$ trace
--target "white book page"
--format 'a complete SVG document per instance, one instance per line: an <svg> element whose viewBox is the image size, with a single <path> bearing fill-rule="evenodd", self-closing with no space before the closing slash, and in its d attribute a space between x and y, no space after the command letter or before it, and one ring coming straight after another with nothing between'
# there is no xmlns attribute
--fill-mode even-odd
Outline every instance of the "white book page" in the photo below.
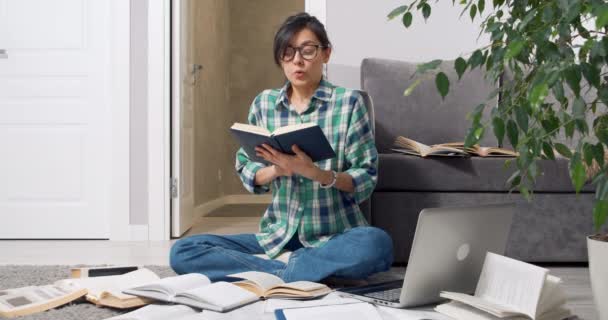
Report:
<svg viewBox="0 0 608 320"><path fill-rule="evenodd" d="M171 319L177 320L190 315L200 315L200 312L190 307L183 305L156 305L152 304L128 313L110 318L105 319L108 320L166 320Z"/></svg>
<svg viewBox="0 0 608 320"><path fill-rule="evenodd" d="M131 290L150 291L158 291L166 293L170 296L175 296L176 293L200 287L209 285L211 282L207 277L201 274L195 273L189 273L191 274L186 274L172 277L168 277L156 282L134 288Z"/></svg>
<svg viewBox="0 0 608 320"><path fill-rule="evenodd" d="M271 274L253 271L249 271L247 272L238 273L229 275L229 277L232 277L244 279L262 288L262 291L265 291L274 286L284 284L284 281L280 278Z"/></svg>
<svg viewBox="0 0 608 320"><path fill-rule="evenodd" d="M216 282L210 285L193 289L183 292L177 294L175 300L179 302L182 297L214 306L220 307L226 309L230 309L236 306L246 304L259 299L258 296L231 283L225 282Z"/></svg>
<svg viewBox="0 0 608 320"><path fill-rule="evenodd" d="M273 135L278 135L303 129L306 128L317 126L317 124L315 123L304 123L300 124L297 124L285 126L277 128L274 130Z"/></svg>
<svg viewBox="0 0 608 320"><path fill-rule="evenodd" d="M334 320L338 319L359 320L382 320L382 318L374 306L367 303L360 303L356 304L336 305L303 308L283 309L283 313L288 320L308 320L312 319L319 320Z"/></svg>
<svg viewBox="0 0 608 320"><path fill-rule="evenodd" d="M238 123L234 123L231 127L231 129L241 131L254 133L270 137L271 133L265 128L257 126L246 124Z"/></svg>
<svg viewBox="0 0 608 320"><path fill-rule="evenodd" d="M159 276L150 270L148 269L143 268L121 275L80 278L66 279L58 281L55 284L63 288L86 288L89 296L92 296L98 299L100 298L103 292L107 292L119 298L129 298L134 296L121 293L121 291L132 287L139 286L159 280Z"/></svg>
<svg viewBox="0 0 608 320"><path fill-rule="evenodd" d="M541 315L545 313L553 310L565 304L567 299L566 295L561 286L562 282L560 278L550 275L548 275L546 280L544 286L539 303L538 311L537 312Z"/></svg>
<svg viewBox="0 0 608 320"><path fill-rule="evenodd" d="M509 316L518 315L524 315L512 307L508 306L482 299L482 298L462 293L448 292L441 292L440 296L444 298L450 299L457 302L468 305L493 315L500 318Z"/></svg>
<svg viewBox="0 0 608 320"><path fill-rule="evenodd" d="M518 311L534 319L537 314L537 309L544 284L549 270L523 262L492 253L488 251L484 264L477 286L475 296L489 301L498 304L506 306Z"/></svg>
<svg viewBox="0 0 608 320"><path fill-rule="evenodd" d="M333 296L329 298L311 300L307 300L277 299L272 299L266 300L264 312L267 313L272 313L278 309L285 309L298 308L319 306L336 305L346 304L365 303L360 300L349 298L345 298L337 296Z"/></svg>

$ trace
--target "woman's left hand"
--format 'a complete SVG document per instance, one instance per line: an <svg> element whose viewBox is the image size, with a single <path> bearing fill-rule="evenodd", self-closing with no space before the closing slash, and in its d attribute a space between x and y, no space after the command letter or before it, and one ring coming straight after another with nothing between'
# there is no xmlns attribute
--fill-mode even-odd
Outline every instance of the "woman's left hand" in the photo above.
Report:
<svg viewBox="0 0 608 320"><path fill-rule="evenodd" d="M280 167L293 172L304 177L311 179L316 175L318 168L312 161L310 157L300 149L297 145L293 145L292 150L296 155L292 155L286 154L276 150L269 145L264 144L261 146L255 148L257 155L270 162Z"/></svg>

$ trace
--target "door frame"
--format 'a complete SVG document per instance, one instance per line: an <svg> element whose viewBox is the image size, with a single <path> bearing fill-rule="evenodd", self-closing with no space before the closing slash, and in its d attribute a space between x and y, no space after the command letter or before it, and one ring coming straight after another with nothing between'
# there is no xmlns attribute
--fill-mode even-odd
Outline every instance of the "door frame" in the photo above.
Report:
<svg viewBox="0 0 608 320"><path fill-rule="evenodd" d="M112 133L107 139L111 146L111 172L108 196L109 204L106 210L109 230L109 240L130 240L130 145L129 141L130 131L130 31L130 1L118 0L111 0L109 4L111 17L110 43L111 47L109 51L110 67L108 78L108 92L110 99L107 105L110 115L106 124L112 127L107 129Z"/></svg>
<svg viewBox="0 0 608 320"><path fill-rule="evenodd" d="M171 240L171 201L170 188L171 178L170 174L171 148L171 30L171 0L148 1L148 127L148 240ZM327 26L326 15L326 0L305 0L305 11L317 17L321 22Z"/></svg>

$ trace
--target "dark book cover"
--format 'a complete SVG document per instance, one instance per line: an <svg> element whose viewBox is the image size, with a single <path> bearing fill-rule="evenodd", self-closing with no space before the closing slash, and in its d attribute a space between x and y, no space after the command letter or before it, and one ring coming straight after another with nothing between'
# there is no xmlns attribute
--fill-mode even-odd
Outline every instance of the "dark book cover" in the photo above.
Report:
<svg viewBox="0 0 608 320"><path fill-rule="evenodd" d="M257 156L254 148L265 143L284 153L294 155L294 153L291 149L294 144L298 145L302 151L306 153L314 162L332 158L336 156L335 152L319 126L315 125L310 127L305 128L270 136L255 132L241 130L233 128L230 129L233 134L239 142L251 160L266 164L270 164L262 158Z"/></svg>

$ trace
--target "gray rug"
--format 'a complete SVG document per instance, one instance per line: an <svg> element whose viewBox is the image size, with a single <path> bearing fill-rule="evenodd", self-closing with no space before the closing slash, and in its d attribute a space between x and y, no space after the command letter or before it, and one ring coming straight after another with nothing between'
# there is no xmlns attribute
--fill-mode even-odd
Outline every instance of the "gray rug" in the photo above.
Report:
<svg viewBox="0 0 608 320"><path fill-rule="evenodd" d="M70 278L69 266L34 266L11 265L7 266L0 266L0 289L16 288L33 285L47 285L61 279ZM12 319L35 320L97 320L104 319L131 311L129 310L121 310L103 307L98 307L82 299L69 304L44 312L27 316L19 317ZM156 273L162 278L175 275L175 273L167 266L145 266Z"/></svg>
<svg viewBox="0 0 608 320"><path fill-rule="evenodd" d="M10 265L8 266L0 266L0 290L5 289L22 287L36 285L44 285L51 284L58 280L69 278L70 276L69 270L71 266L41 266L19 265ZM99 320L109 318L132 310L122 310L105 307L98 307L90 303L83 299L79 299L69 304L40 313L27 316L19 317L12 319L33 320ZM398 279L403 277L404 268L394 268L389 271L374 275L368 279L369 283L381 282ZM163 278L176 274L167 266L145 266ZM356 281L352 282L347 280L333 279L326 282L332 288L363 284Z"/></svg>

